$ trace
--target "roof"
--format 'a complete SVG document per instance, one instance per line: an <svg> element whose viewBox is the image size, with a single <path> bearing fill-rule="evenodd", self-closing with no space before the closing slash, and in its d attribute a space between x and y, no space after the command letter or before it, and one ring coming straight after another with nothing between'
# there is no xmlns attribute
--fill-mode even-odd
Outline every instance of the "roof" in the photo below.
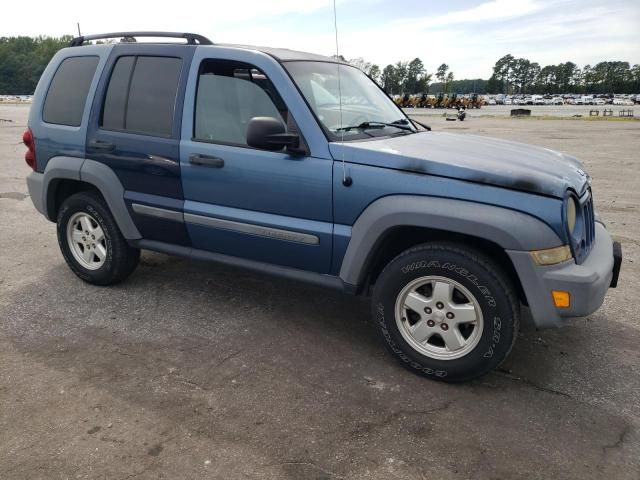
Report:
<svg viewBox="0 0 640 480"><path fill-rule="evenodd" d="M192 33L173 32L145 31L143 32L118 32L81 36L74 38L70 43L71 47L81 46L86 42L94 40L111 39L119 38L124 42L130 45L136 43L136 37L179 38L186 40L186 45L215 46L259 51L269 55L280 61L317 61L339 63L346 63L331 57L310 53L281 48L263 47L257 46L230 44L215 44L207 38L201 35Z"/></svg>
<svg viewBox="0 0 640 480"><path fill-rule="evenodd" d="M315 61L339 63L345 63L332 57L311 53L282 48L278 48L257 46L232 44L214 44L214 46L219 46L233 48L252 50L258 51L269 55L280 61Z"/></svg>

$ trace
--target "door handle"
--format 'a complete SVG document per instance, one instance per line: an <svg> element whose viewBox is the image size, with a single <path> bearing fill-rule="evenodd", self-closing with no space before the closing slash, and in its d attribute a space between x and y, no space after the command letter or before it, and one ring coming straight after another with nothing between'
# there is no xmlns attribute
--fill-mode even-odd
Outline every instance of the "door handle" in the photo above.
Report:
<svg viewBox="0 0 640 480"><path fill-rule="evenodd" d="M100 151L109 152L115 150L115 146L113 143L105 141L97 140L89 142L89 146L91 149Z"/></svg>
<svg viewBox="0 0 640 480"><path fill-rule="evenodd" d="M198 154L192 154L189 158L191 163L195 165L204 166L214 168L222 168L224 165L224 161L222 158L204 155Z"/></svg>

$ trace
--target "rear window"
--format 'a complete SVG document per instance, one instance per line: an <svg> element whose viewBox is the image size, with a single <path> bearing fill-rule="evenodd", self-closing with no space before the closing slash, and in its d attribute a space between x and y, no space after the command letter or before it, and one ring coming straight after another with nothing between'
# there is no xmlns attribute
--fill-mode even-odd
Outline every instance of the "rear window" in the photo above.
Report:
<svg viewBox="0 0 640 480"><path fill-rule="evenodd" d="M67 57L59 66L50 84L45 100L43 110L43 122L71 126L80 126L88 94L99 60L97 56Z"/></svg>
<svg viewBox="0 0 640 480"><path fill-rule="evenodd" d="M118 59L111 75L102 112L101 126L105 129L131 132L155 136L170 137L172 132L175 104L182 63L182 59L170 57L132 56L123 56Z"/></svg>

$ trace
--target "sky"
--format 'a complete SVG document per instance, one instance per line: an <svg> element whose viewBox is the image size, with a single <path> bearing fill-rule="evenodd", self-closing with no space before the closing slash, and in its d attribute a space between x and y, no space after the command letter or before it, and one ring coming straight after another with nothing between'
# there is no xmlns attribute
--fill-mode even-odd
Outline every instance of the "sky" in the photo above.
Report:
<svg viewBox="0 0 640 480"><path fill-rule="evenodd" d="M339 52L348 59L361 57L382 67L400 60L422 59L428 71L433 73L441 63L447 63L457 78L488 78L497 59L508 53L545 65L571 61L581 66L605 60L619 60L640 63L640 0L337 0ZM27 11L21 1L5 2L0 9L0 36L76 34L78 21L84 34L129 30L165 30L201 33L216 43L236 43L290 48L328 55L336 52L332 0L192 0L181 2L161 0L157 1L111 0L99 4L90 0L30 0Z"/></svg>

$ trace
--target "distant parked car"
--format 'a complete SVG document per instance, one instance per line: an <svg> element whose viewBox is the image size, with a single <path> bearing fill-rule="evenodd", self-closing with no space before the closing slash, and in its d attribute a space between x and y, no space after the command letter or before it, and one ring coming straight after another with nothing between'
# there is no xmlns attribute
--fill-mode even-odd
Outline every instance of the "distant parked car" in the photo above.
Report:
<svg viewBox="0 0 640 480"><path fill-rule="evenodd" d="M593 104L599 106L606 105L606 101L605 100L601 98L596 98L598 99L595 99Z"/></svg>
<svg viewBox="0 0 640 480"><path fill-rule="evenodd" d="M561 97L554 97L552 100L552 105L564 105L565 102L564 101Z"/></svg>

